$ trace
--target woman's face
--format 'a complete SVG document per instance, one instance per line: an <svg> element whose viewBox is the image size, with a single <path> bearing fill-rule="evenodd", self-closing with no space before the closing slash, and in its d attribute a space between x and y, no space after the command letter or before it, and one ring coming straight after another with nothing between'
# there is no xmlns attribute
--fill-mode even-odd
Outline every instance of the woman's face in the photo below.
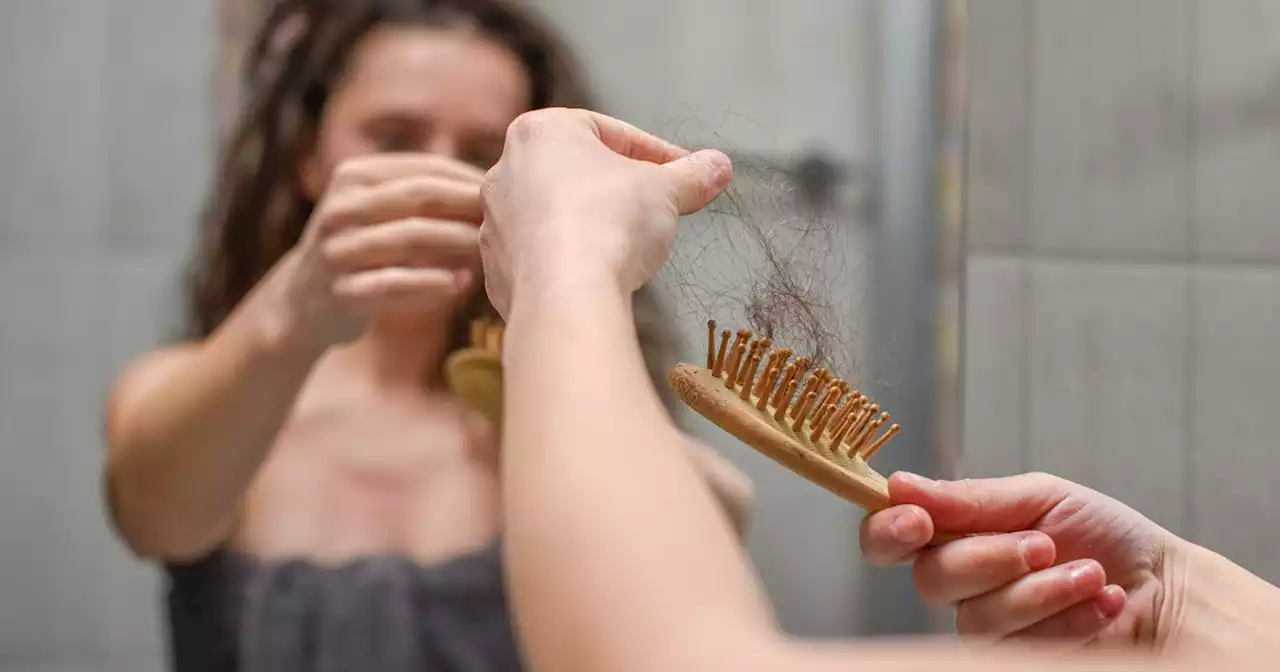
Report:
<svg viewBox="0 0 1280 672"><path fill-rule="evenodd" d="M345 76L332 93L321 120L316 150L303 167L303 182L313 200L320 197L334 168L347 159L377 152L422 152L448 156L486 170L500 158L507 126L529 106L531 82L517 57L503 46L465 30L422 27L385 27L372 30L357 46Z"/></svg>

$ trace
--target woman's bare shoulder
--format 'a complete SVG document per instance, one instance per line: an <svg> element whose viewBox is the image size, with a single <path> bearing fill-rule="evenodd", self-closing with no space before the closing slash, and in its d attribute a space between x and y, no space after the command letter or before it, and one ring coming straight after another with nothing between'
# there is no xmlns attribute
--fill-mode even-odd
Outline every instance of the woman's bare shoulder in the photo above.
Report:
<svg viewBox="0 0 1280 672"><path fill-rule="evenodd" d="M111 384L106 403L106 417L108 437L114 437L140 407L146 404L153 390L190 362L199 351L201 344L197 342L186 342L156 349L142 355L127 363Z"/></svg>

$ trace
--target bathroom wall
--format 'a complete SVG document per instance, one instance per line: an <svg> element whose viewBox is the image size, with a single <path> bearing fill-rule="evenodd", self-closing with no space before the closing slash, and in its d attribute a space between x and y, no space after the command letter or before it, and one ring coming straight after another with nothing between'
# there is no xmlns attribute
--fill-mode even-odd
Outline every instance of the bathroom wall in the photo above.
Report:
<svg viewBox="0 0 1280 672"><path fill-rule="evenodd" d="M0 671L158 670L160 631L155 615L158 597L151 571L130 561L114 542L103 516L99 483L103 396L110 376L123 361L158 341L175 318L170 301L207 175L212 8L205 3L174 3L161 0L51 0L0 5L0 42L5 55L0 75L5 107L0 119L0 307L0 563Z"/></svg>
<svg viewBox="0 0 1280 672"><path fill-rule="evenodd" d="M1233 558L1272 581L1280 580L1280 497L1272 476L1280 466L1273 417L1280 364L1280 202L1280 4L1266 0L970 0L971 122L968 215L965 376L965 472L977 476L1044 470L1083 482L1125 500L1166 527Z"/></svg>

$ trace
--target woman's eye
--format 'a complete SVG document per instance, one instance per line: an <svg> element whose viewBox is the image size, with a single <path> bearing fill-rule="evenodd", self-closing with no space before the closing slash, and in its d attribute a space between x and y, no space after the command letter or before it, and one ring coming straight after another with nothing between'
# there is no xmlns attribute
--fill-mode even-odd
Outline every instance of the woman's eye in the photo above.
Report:
<svg viewBox="0 0 1280 672"><path fill-rule="evenodd" d="M500 146L495 149L485 148L473 148L463 153L460 159L469 164L477 168L484 170L489 170L496 164L501 157L502 149Z"/></svg>
<svg viewBox="0 0 1280 672"><path fill-rule="evenodd" d="M374 136L374 142L380 152L398 152L410 150L410 144L405 135L397 133L379 133Z"/></svg>
<svg viewBox="0 0 1280 672"><path fill-rule="evenodd" d="M417 139L413 133L407 129L390 127L373 129L368 135L378 151L387 153L413 151L417 145Z"/></svg>

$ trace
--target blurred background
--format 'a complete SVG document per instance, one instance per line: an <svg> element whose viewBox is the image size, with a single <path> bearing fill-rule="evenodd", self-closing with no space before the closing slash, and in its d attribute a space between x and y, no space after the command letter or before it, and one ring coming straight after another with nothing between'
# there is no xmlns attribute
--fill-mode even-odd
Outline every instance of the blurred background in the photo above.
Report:
<svg viewBox="0 0 1280 672"><path fill-rule="evenodd" d="M1270 474L1280 458L1268 424L1280 362L1270 349L1280 336L1280 124L1280 4L1263 0L526 0L553 20L583 59L607 112L686 144L719 146L786 176L741 184L752 218L784 218L802 208L829 224L825 250L795 247L828 282L845 362L906 427L876 467L982 476L1043 469L1103 489L1177 532L1228 555L1271 580L1280 580L1280 537L1268 534L1280 513ZM49 0L0 5L0 123L0 651L0 671L163 670L160 575L127 556L106 525L100 489L102 395L122 364L171 336L179 322L180 283L222 128L236 103L235 61L257 15L252 0ZM798 634L822 637L947 630L949 618L919 605L903 572L867 569L856 552L859 512L689 416L686 426L753 476L759 498L749 546L784 627ZM730 289L749 273L754 250L729 219L712 216L684 227L676 276L664 280L695 362L708 316L730 325L746 319Z"/></svg>

